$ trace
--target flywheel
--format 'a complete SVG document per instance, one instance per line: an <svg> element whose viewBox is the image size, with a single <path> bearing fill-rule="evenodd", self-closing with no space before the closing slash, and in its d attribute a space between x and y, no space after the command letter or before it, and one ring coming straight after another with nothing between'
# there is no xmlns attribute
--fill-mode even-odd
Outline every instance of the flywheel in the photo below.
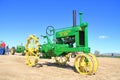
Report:
<svg viewBox="0 0 120 80"><path fill-rule="evenodd" d="M71 54L69 52L68 54L64 56L54 57L55 60L57 64L61 65L65 65L68 60L69 62L69 59Z"/></svg>
<svg viewBox="0 0 120 80"><path fill-rule="evenodd" d="M39 51L39 47L40 49L39 42L39 38L38 38L34 35L30 35L27 40L27 42L25 48L25 55L26 63L25 61L26 65L33 66L34 66L38 63L38 59L39 53L38 55Z"/></svg>

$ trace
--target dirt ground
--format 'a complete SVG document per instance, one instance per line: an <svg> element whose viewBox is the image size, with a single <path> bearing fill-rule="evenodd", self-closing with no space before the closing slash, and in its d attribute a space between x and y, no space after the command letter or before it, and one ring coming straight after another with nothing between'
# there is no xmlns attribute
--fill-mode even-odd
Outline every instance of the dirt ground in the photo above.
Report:
<svg viewBox="0 0 120 80"><path fill-rule="evenodd" d="M56 65L52 59L40 59L39 62L39 66L35 67L30 67L24 64L24 57L19 55L0 55L0 80L120 80L120 58L98 58L99 64L98 70L95 75L82 75L76 72L75 68L74 67L74 58L72 58L71 57L70 62L68 62L66 66L60 66Z"/></svg>

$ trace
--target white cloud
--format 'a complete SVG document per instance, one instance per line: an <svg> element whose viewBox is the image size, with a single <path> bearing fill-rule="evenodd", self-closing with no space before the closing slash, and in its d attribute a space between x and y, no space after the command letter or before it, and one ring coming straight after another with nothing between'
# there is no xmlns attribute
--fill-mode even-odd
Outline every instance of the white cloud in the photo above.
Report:
<svg viewBox="0 0 120 80"><path fill-rule="evenodd" d="M100 38L98 39L104 39L108 38L108 36L102 35L98 37Z"/></svg>

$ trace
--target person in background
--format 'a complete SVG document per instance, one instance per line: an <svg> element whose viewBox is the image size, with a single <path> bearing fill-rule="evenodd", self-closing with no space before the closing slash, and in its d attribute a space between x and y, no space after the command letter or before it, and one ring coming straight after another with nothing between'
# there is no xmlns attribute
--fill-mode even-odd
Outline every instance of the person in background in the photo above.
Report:
<svg viewBox="0 0 120 80"><path fill-rule="evenodd" d="M5 49L5 45L6 46L5 42L1 41L1 47Z"/></svg>
<svg viewBox="0 0 120 80"><path fill-rule="evenodd" d="M6 46L6 54L9 54L9 46Z"/></svg>
<svg viewBox="0 0 120 80"><path fill-rule="evenodd" d="M5 50L6 45L5 42L1 41L1 47L4 48L4 50L3 54L5 54Z"/></svg>
<svg viewBox="0 0 120 80"><path fill-rule="evenodd" d="M114 53L112 53L111 56L114 57Z"/></svg>

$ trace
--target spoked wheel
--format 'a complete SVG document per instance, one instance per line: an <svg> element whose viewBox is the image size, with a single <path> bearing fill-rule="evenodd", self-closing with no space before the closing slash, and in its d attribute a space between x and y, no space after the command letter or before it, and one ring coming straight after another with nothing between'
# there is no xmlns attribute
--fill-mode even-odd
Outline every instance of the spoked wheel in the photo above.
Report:
<svg viewBox="0 0 120 80"><path fill-rule="evenodd" d="M98 66L98 61L95 55L91 53L87 54L91 57L92 57L92 61L94 65L93 72L91 73L95 74L96 70L97 72Z"/></svg>
<svg viewBox="0 0 120 80"><path fill-rule="evenodd" d="M69 62L70 54L70 53L64 56L56 57L54 57L54 58L57 64L61 65L65 65L68 60Z"/></svg>
<svg viewBox="0 0 120 80"><path fill-rule="evenodd" d="M91 74L93 72L93 68L94 66L92 60L92 59L89 55L81 53L80 55L79 53L75 59L75 67L78 73L79 72L81 74Z"/></svg>
<svg viewBox="0 0 120 80"><path fill-rule="evenodd" d="M36 36L32 35L30 35L27 40L26 48L25 53L26 62L25 63L30 66L35 66L38 62L38 58L39 54L38 56L39 50L39 46L40 48L39 44L39 40Z"/></svg>

